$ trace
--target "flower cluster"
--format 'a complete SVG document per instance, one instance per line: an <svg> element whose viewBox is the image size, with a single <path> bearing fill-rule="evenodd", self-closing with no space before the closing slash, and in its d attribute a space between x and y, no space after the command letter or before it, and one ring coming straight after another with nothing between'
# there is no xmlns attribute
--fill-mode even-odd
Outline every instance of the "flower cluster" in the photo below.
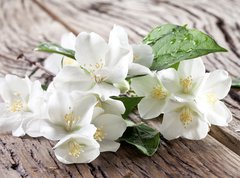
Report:
<svg viewBox="0 0 240 178"><path fill-rule="evenodd" d="M226 96L231 86L231 80L226 71L220 70L205 74L205 66L200 58L180 62L177 70L170 68L158 71L149 70L153 62L154 56L152 47L146 44L130 45L128 41L128 36L123 28L115 25L110 33L108 44L102 37L95 33L89 33L83 32L76 36L71 33L63 35L61 42L61 47L75 52L73 57L61 54L52 54L44 61L44 67L56 75L45 91L38 80L33 82L27 77L22 78L12 75L8 75L0 79L0 93L1 99L0 108L1 112L0 125L1 131L12 131L13 136L22 136L26 134L32 137L43 137L57 142L53 149L58 160L66 164L90 162L98 157L101 152L109 151L116 152L121 144L117 141L127 129L127 125L122 116L127 109L121 101L113 99L113 96L126 95L129 91L142 98L137 107L142 119L151 119L163 114L163 119L160 129L161 134L167 139L171 140L180 137L191 139L202 139L208 134L210 124L225 126L229 123L232 117L230 112L220 100Z"/></svg>
<svg viewBox="0 0 240 178"><path fill-rule="evenodd" d="M169 140L181 137L195 140L205 138L209 130L209 126L212 125L227 126L230 121L231 121L232 117L231 113L221 100L226 96L231 86L231 79L226 71L222 70L217 70L210 73L205 73L205 67L201 58L189 60L180 62L177 70L170 68L157 72L153 72L152 74L132 79L131 86L138 96L143 96L143 98L138 105L140 116L144 119L151 119L163 114L163 120L160 129L161 134L167 139Z"/></svg>

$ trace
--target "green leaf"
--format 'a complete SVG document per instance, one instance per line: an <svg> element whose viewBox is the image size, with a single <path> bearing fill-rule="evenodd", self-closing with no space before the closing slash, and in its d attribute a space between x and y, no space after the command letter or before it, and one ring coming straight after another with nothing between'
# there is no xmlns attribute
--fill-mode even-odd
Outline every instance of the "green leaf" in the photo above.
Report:
<svg viewBox="0 0 240 178"><path fill-rule="evenodd" d="M141 101L142 97L130 97L124 96L120 96L118 97L112 97L112 99L118 100L122 101L126 109L125 113L122 116L124 119L128 117L128 116L137 105L137 104Z"/></svg>
<svg viewBox="0 0 240 178"><path fill-rule="evenodd" d="M187 29L186 25L184 26L180 26L171 24L167 24L155 28L143 39L144 43L152 46L154 54L154 59L153 63L151 67L152 70L160 70L171 66L183 60L190 59L216 52L226 52L227 50L223 48L216 43L213 38L212 38L206 34L195 29Z"/></svg>
<svg viewBox="0 0 240 178"><path fill-rule="evenodd" d="M75 59L75 52L73 50L67 49L64 48L59 45L53 43L49 43L45 42L46 43L41 43L38 47L37 45L37 49L36 47L35 50L45 52L52 53L56 53L69 57L73 59Z"/></svg>
<svg viewBox="0 0 240 178"><path fill-rule="evenodd" d="M234 88L240 88L240 78L236 78L238 79L234 79L233 78L231 87Z"/></svg>
<svg viewBox="0 0 240 178"><path fill-rule="evenodd" d="M132 145L136 147L139 151L148 156L152 156L157 150L159 146L160 142L160 133L154 129L145 124L141 123L142 124L136 124L131 126L127 128L123 135L119 140L120 141L122 141Z"/></svg>

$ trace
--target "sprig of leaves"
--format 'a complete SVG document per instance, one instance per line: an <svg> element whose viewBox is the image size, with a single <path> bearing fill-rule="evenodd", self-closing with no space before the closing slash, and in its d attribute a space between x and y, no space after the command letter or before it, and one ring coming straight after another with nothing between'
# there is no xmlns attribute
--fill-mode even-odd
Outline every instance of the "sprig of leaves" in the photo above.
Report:
<svg viewBox="0 0 240 178"><path fill-rule="evenodd" d="M157 150L160 144L160 133L154 129L143 123L139 123L141 124L130 124L126 130L123 135L119 140L120 141L125 142L136 147L139 151L145 155L150 156L152 156Z"/></svg>
<svg viewBox="0 0 240 178"><path fill-rule="evenodd" d="M69 57L73 59L75 59L75 51L72 51L74 50L64 48L57 44L45 42L46 43L42 43L35 48L36 51L40 51L50 53L55 53L63 55Z"/></svg>
<svg viewBox="0 0 240 178"><path fill-rule="evenodd" d="M155 70L159 70L170 67L175 64L183 60L190 59L216 52L226 52L227 50L217 44L215 40L208 35L202 32L195 29L189 29L185 26L181 26L170 24L159 26L155 28L144 38L143 42L149 45L153 48L154 56L154 60L151 69Z"/></svg>

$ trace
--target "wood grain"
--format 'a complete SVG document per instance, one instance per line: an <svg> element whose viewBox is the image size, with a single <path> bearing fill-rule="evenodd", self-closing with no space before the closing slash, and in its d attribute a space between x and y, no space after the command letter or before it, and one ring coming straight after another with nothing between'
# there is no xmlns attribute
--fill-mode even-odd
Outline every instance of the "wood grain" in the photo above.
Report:
<svg viewBox="0 0 240 178"><path fill-rule="evenodd" d="M230 53L213 55L208 56L205 61L208 69L221 68L227 69L232 76L238 76L239 54L239 37L237 17L240 13L238 9L232 13L231 8L237 8L237 1L226 2L222 0L218 2L202 1L198 4L193 1L148 1L144 0L136 1L131 0L117 1L58 1L54 0L48 1L9 0L9 1L0 0L0 74L14 73L20 76L29 75L34 67L24 60L16 60L22 53L28 60L41 62L47 55L40 53L33 53L32 49L41 41L58 41L62 33L69 31L77 33L81 31L96 31L107 39L109 31L114 23L125 26L129 34L131 42L138 43L141 39L152 27L166 22L182 24L188 23L190 26L202 29L217 38L222 45L230 49ZM234 115L235 119L229 128L219 128L213 129L212 134L202 141L191 141L183 139L174 140L170 142L163 142L157 153L151 157L144 157L133 148L123 144L117 153L104 153L91 164L65 165L56 160L52 150L53 143L43 138L35 139L27 137L19 138L13 137L8 134L1 134L0 139L0 172L1 178L24 177L82 177L86 178L91 177L195 177L238 177L240 164L239 149L239 134L234 130L240 126L239 121L239 92L233 90L225 100ZM38 71L31 77L44 79L46 77L42 71ZM157 121L148 123L154 127L158 127ZM131 114L132 119L139 119L138 114ZM221 14L222 3L227 5L223 7L225 13Z"/></svg>

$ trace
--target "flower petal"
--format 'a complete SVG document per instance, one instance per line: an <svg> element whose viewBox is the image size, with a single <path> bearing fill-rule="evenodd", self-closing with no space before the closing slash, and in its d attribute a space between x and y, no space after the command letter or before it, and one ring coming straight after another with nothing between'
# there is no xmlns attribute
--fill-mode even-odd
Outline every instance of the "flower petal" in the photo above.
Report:
<svg viewBox="0 0 240 178"><path fill-rule="evenodd" d="M56 124L64 125L65 123L64 119L65 115L70 113L73 108L73 105L71 100L68 94L64 92L58 91L57 92L51 95L48 102L48 112L50 121Z"/></svg>
<svg viewBox="0 0 240 178"><path fill-rule="evenodd" d="M176 70L172 68L167 68L169 69L162 70L157 73L157 74L159 77L164 87L169 91L173 93L176 93L180 91L181 89L179 85L179 79L178 74Z"/></svg>
<svg viewBox="0 0 240 178"><path fill-rule="evenodd" d="M120 101L119 100L115 100L108 98L110 99L101 102L101 108L103 108L105 113L111 114L120 115L124 114L125 110L125 108L124 104Z"/></svg>
<svg viewBox="0 0 240 178"><path fill-rule="evenodd" d="M61 40L61 46L64 48L68 49L75 50L75 48L76 36L72 33L66 33L62 35Z"/></svg>
<svg viewBox="0 0 240 178"><path fill-rule="evenodd" d="M148 68L150 68L152 64L154 55L153 56L153 51L151 47L148 45L144 44L141 44L137 45L132 45L133 50L134 60L133 62L136 63L140 64Z"/></svg>
<svg viewBox="0 0 240 178"><path fill-rule="evenodd" d="M98 157L100 153L99 150L99 145L94 139L87 137L79 135L73 134L74 135L69 135L60 140L55 146L54 148L54 152L58 160L66 164L79 163L88 163L92 161ZM83 146L82 151L80 150L80 155L75 157L70 155L70 150L69 145L70 141L73 141Z"/></svg>
<svg viewBox="0 0 240 178"><path fill-rule="evenodd" d="M100 144L100 152L104 152L108 151L115 152L119 149L120 145L120 143L114 141L108 140L104 140L98 144Z"/></svg>
<svg viewBox="0 0 240 178"><path fill-rule="evenodd" d="M231 79L226 71L222 70L217 70L210 73L209 74L206 80L203 85L202 90L202 92L208 92L212 93L216 95L218 99L223 99L228 93L231 87L232 80Z"/></svg>
<svg viewBox="0 0 240 178"><path fill-rule="evenodd" d="M141 118L146 119L151 119L157 117L162 113L164 112L165 107L167 103L167 100L165 99L155 99L150 96L149 97L145 97L139 102L138 107L139 113L141 117Z"/></svg>
<svg viewBox="0 0 240 178"><path fill-rule="evenodd" d="M144 75L151 74L151 73L150 69L140 64L134 63L130 63L132 64L129 64L128 76L133 76Z"/></svg>
<svg viewBox="0 0 240 178"><path fill-rule="evenodd" d="M62 90L70 92L74 90L86 91L93 87L94 85L94 83L90 75L85 72L85 71L78 67L68 66L67 66L63 68L54 79L53 82L53 86L58 90Z"/></svg>
<svg viewBox="0 0 240 178"><path fill-rule="evenodd" d="M94 86L91 90L91 92L99 95L102 100L106 100L107 99L111 96L118 96L120 94L120 90L112 85L104 82L100 83L99 83Z"/></svg>
<svg viewBox="0 0 240 178"><path fill-rule="evenodd" d="M61 63L63 56L59 54L50 54L52 55L48 56L44 62L44 67L48 70L54 74L56 74L60 71L61 67Z"/></svg>
<svg viewBox="0 0 240 178"><path fill-rule="evenodd" d="M83 32L79 34L76 39L75 52L75 57L76 59L80 64L81 65L87 68L100 62L100 60L104 60L107 49L107 44L103 38L97 34L92 32L93 33L89 33Z"/></svg>
<svg viewBox="0 0 240 178"><path fill-rule="evenodd" d="M30 121L27 125L26 132L29 136L34 137L41 137L41 136L46 138L50 140L59 140L65 136L67 135L67 133L64 128L65 127L62 127L49 121L48 119L37 119Z"/></svg>
<svg viewBox="0 0 240 178"><path fill-rule="evenodd" d="M203 77L205 73L205 67L203 62L201 58L195 58L197 59L185 60L180 62L178 69L178 73L181 78L185 78L191 76L193 79L194 80L200 77Z"/></svg>
<svg viewBox="0 0 240 178"><path fill-rule="evenodd" d="M207 119L210 123L211 124L221 126L228 126L228 124L232 119L232 115L231 113L224 103L220 101L217 101L217 102L208 108L207 107L206 115Z"/></svg>
<svg viewBox="0 0 240 178"><path fill-rule="evenodd" d="M138 96L146 96L150 95L154 87L159 84L159 82L155 77L150 75L145 75L147 76L139 77L138 77L131 79L131 87L135 92Z"/></svg>
<svg viewBox="0 0 240 178"><path fill-rule="evenodd" d="M132 61L133 60L133 56L132 49L128 42L128 38L127 34L124 29L120 26L114 25L114 26L111 32L110 33L108 46L109 46L108 50L106 54L106 66L114 66L121 61L127 62L127 63Z"/></svg>
<svg viewBox="0 0 240 178"><path fill-rule="evenodd" d="M111 114L103 114L93 119L92 124L96 125L94 126L101 129L104 133L104 140L111 140L113 141L117 139L122 136L122 135L126 129L126 127L127 127L125 122L121 116L119 116Z"/></svg>

